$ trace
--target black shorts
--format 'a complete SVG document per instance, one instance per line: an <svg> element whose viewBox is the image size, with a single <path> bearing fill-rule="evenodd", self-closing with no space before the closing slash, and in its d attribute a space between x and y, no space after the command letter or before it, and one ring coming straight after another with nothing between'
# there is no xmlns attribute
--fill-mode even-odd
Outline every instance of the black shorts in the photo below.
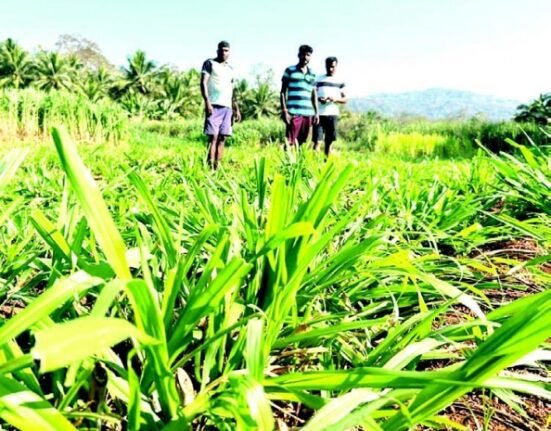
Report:
<svg viewBox="0 0 551 431"><path fill-rule="evenodd" d="M325 142L331 143L336 140L337 136L336 137L337 124L338 116L332 116L322 115L319 117L320 121L314 128L313 135L313 142L319 142L325 135Z"/></svg>

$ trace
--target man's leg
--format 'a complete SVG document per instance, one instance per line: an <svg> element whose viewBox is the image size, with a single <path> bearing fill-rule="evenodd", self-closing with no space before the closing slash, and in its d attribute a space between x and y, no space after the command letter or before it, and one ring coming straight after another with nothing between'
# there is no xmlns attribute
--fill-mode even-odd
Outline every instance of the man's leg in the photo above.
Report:
<svg viewBox="0 0 551 431"><path fill-rule="evenodd" d="M297 141L298 129L300 117L295 116L291 116L290 122L286 128L286 134L287 142L284 148L285 151L289 148L293 149L296 147Z"/></svg>
<svg viewBox="0 0 551 431"><path fill-rule="evenodd" d="M297 117L299 118L299 125L298 129L297 138L299 145L301 145L306 142L309 137L312 123L312 117L306 116Z"/></svg>
<svg viewBox="0 0 551 431"><path fill-rule="evenodd" d="M326 160L329 156L330 152L330 148L333 141L330 141L332 140L326 138L325 141L325 146L324 151L326 158Z"/></svg>
<svg viewBox="0 0 551 431"><path fill-rule="evenodd" d="M325 118L326 122L325 127L325 155L328 159L330 152L331 145L336 139L336 134L337 116L330 116Z"/></svg>
<svg viewBox="0 0 551 431"><path fill-rule="evenodd" d="M232 116L233 116L231 108L227 107L220 108L220 122L219 133L218 138L216 144L216 149L215 158L216 168L218 167L223 156L225 144L227 137L232 135Z"/></svg>
<svg viewBox="0 0 551 431"><path fill-rule="evenodd" d="M207 162L211 168L215 169L216 160L217 144L218 139L219 135L220 123L220 118L218 109L215 107L213 107L213 111L211 115L206 116L205 120L204 133L207 135L208 139Z"/></svg>
<svg viewBox="0 0 551 431"><path fill-rule="evenodd" d="M224 148L226 139L226 135L219 135L218 138L216 145L215 161L215 165L214 169L217 169L223 156Z"/></svg>
<svg viewBox="0 0 551 431"><path fill-rule="evenodd" d="M319 141L324 138L323 137L323 128L321 122L321 116L320 119L320 123L317 123L319 124L313 126L313 139L312 137L313 145L313 150L317 150L319 147Z"/></svg>
<svg viewBox="0 0 551 431"><path fill-rule="evenodd" d="M217 148L218 135L208 135L208 142L207 161L210 167L214 169L215 169L216 158Z"/></svg>

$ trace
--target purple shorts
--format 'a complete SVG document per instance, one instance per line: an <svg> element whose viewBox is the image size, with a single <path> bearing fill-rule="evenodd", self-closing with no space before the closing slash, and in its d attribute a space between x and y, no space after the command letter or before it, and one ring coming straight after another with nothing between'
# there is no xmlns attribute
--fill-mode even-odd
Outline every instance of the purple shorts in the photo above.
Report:
<svg viewBox="0 0 551 431"><path fill-rule="evenodd" d="M232 109L228 107L216 105L213 105L213 111L211 115L206 117L205 120L204 132L206 135L213 136L217 135L230 136L232 133Z"/></svg>
<svg viewBox="0 0 551 431"><path fill-rule="evenodd" d="M287 125L287 131L286 133L289 145L294 145L298 142L300 145L307 141L312 123L312 117L308 116L292 116L291 121L289 125Z"/></svg>

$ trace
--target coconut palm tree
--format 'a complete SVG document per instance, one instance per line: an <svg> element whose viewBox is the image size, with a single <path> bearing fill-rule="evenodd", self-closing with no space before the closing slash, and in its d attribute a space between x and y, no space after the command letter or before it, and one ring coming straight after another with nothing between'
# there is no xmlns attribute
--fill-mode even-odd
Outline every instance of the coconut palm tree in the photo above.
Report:
<svg viewBox="0 0 551 431"><path fill-rule="evenodd" d="M110 90L114 84L114 78L106 66L101 66L95 71L88 71L78 85L80 92L87 96L92 101L96 101L109 96Z"/></svg>
<svg viewBox="0 0 551 431"><path fill-rule="evenodd" d="M128 67L124 67L122 70L123 74L123 89L126 91L135 91L144 94L149 94L153 92L155 88L155 79L157 72L157 70L155 62L147 59L145 52L138 50L134 55L128 58Z"/></svg>
<svg viewBox="0 0 551 431"><path fill-rule="evenodd" d="M157 119L171 118L175 118L179 116L188 117L196 117L200 115L202 105L199 87L199 72L193 69L183 72L179 72L164 65L158 72L156 76L155 92L150 95L158 108L155 113Z"/></svg>
<svg viewBox="0 0 551 431"><path fill-rule="evenodd" d="M36 79L33 84L38 88L46 91L63 89L72 90L75 86L75 78L78 74L74 69L76 65L67 58L56 52L50 52L42 51L37 57L35 67Z"/></svg>
<svg viewBox="0 0 551 431"><path fill-rule="evenodd" d="M29 57L28 53L16 44L13 39L9 38L0 45L0 87L9 88L20 88L25 87L33 80L33 64Z"/></svg>
<svg viewBox="0 0 551 431"><path fill-rule="evenodd" d="M83 81L78 84L78 88L80 93L84 94L90 101L95 102L101 100L105 95L101 94L99 86L97 82L92 76L88 75Z"/></svg>
<svg viewBox="0 0 551 431"><path fill-rule="evenodd" d="M258 85L258 86L250 90L246 93L245 98L241 103L242 107L241 110L243 114L244 118L259 119L259 118L277 115L278 109L278 97L275 91L269 83L265 82Z"/></svg>
<svg viewBox="0 0 551 431"><path fill-rule="evenodd" d="M156 97L157 104L159 109L158 114L164 118L173 118L179 115L179 112L185 102L186 87L184 82L178 74L166 68L159 73L159 91Z"/></svg>
<svg viewBox="0 0 551 431"><path fill-rule="evenodd" d="M179 113L185 117L198 117L202 115L203 110L202 97L200 91L200 72L196 69L189 69L181 74L180 78L184 87L184 101Z"/></svg>
<svg viewBox="0 0 551 431"><path fill-rule="evenodd" d="M244 101L247 98L249 90L250 90L249 83L246 79L239 79L241 80L237 80L234 86L234 94L237 100L240 102Z"/></svg>

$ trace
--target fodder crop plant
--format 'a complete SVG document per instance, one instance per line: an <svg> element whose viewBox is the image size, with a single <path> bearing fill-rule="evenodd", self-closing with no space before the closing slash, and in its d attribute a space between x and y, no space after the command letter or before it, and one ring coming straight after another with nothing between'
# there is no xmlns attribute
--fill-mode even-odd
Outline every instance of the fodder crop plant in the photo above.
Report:
<svg viewBox="0 0 551 431"><path fill-rule="evenodd" d="M284 153L275 146L229 146L222 169L214 173L205 168L203 146L168 137L134 136L127 145L75 145L63 130L53 129L53 143L3 147L0 168L0 422L4 429L65 431L82 429L133 430L270 430L274 429L349 430L463 429L485 418L494 423L544 427L546 419L534 414L533 405L549 406L549 342L551 328L549 183L551 176L551 158L544 148L520 147L513 157L479 153L469 160L448 161L424 159L416 162L340 150L328 163L310 151ZM474 396L485 400L487 411L457 416L453 412L468 411Z"/></svg>

